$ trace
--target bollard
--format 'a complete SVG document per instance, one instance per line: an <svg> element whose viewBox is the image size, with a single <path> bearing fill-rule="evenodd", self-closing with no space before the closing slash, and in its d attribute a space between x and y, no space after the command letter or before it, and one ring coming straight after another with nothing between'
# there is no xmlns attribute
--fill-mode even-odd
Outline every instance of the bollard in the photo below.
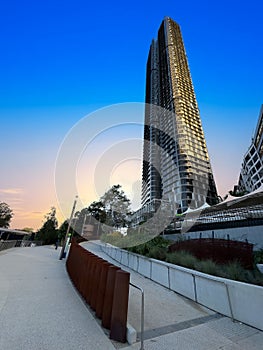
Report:
<svg viewBox="0 0 263 350"><path fill-rule="evenodd" d="M71 258L72 250L74 250L74 243L73 241L70 247L66 262L66 263L67 269L69 264L70 264Z"/></svg>
<svg viewBox="0 0 263 350"><path fill-rule="evenodd" d="M70 247L70 250L66 261L66 265L69 275L73 282L73 274L74 264L76 249L76 244L74 241Z"/></svg>
<svg viewBox="0 0 263 350"><path fill-rule="evenodd" d="M79 249L78 250L78 255L77 259L78 259L76 267L76 271L77 279L76 288L77 288L79 292L80 290L81 283L84 273L85 262L84 264L85 256L85 249L82 247L78 245Z"/></svg>
<svg viewBox="0 0 263 350"><path fill-rule="evenodd" d="M77 289L86 301L96 313L96 316L102 320L102 326L110 330L110 338L120 342L126 342L127 322L130 274L122 270L118 267L109 263L90 252L86 251L83 247L73 241L71 245L66 264L68 273Z"/></svg>
<svg viewBox="0 0 263 350"><path fill-rule="evenodd" d="M101 319L102 318L102 314L104 302L106 286L108 271L110 266L114 266L109 263L105 261L105 262L102 263L102 266L101 271L97 297L96 304L96 316Z"/></svg>
<svg viewBox="0 0 263 350"><path fill-rule="evenodd" d="M89 303L90 307L92 303L92 298L96 298L93 296L96 291L95 287L96 288L98 277L96 272L99 268L99 264L104 260L99 257L97 255L95 261L94 265L95 264L92 271L93 271L90 276L89 296Z"/></svg>
<svg viewBox="0 0 263 350"><path fill-rule="evenodd" d="M112 308L113 297L115 285L116 272L121 269L120 268L116 266L110 266L108 270L108 271L105 294L103 307L102 316L102 326L105 328L110 329L111 318Z"/></svg>
<svg viewBox="0 0 263 350"><path fill-rule="evenodd" d="M100 278L101 273L102 265L104 262L104 261L105 260L101 259L97 261L97 264L94 273L93 283L92 288L90 305L93 310L97 309L96 308L96 303L98 291L99 284Z"/></svg>
<svg viewBox="0 0 263 350"><path fill-rule="evenodd" d="M90 306L92 291L92 287L93 283L94 275L95 270L98 258L94 255L95 256L91 258L91 261L88 272L88 280L86 292L86 301Z"/></svg>
<svg viewBox="0 0 263 350"><path fill-rule="evenodd" d="M68 271L71 279L74 284L75 284L75 282L74 277L75 279L74 272L74 268L76 256L76 245L73 245L71 249L71 251L70 255L69 260L67 258L68 263L67 268L68 266Z"/></svg>
<svg viewBox="0 0 263 350"><path fill-rule="evenodd" d="M88 297L88 293L90 286L90 272L92 265L92 261L93 261L95 257L91 252L89 255L88 253L88 258L84 276L83 281L82 291L83 293L82 295L86 302L89 302L87 301Z"/></svg>
<svg viewBox="0 0 263 350"><path fill-rule="evenodd" d="M89 282L87 290L87 301L90 306L91 304L91 303L94 287L95 286L97 277L96 276L96 270L98 266L98 265L102 259L95 255L94 256L93 260L92 258L92 263L89 272Z"/></svg>
<svg viewBox="0 0 263 350"><path fill-rule="evenodd" d="M87 271L89 263L90 256L89 252L86 251L86 254L84 255L83 262L83 273L81 277L80 286L80 291L79 289L80 294L84 297L85 286L87 277Z"/></svg>
<svg viewBox="0 0 263 350"><path fill-rule="evenodd" d="M74 249L74 245L73 243L70 247L69 253L66 261L66 267L69 275L71 278L71 272L72 256L72 252Z"/></svg>
<svg viewBox="0 0 263 350"><path fill-rule="evenodd" d="M81 246L77 245L76 248L75 262L74 267L75 285L78 290L79 290L80 280L80 278L82 270L82 256L83 252L82 251Z"/></svg>
<svg viewBox="0 0 263 350"><path fill-rule="evenodd" d="M130 273L126 272L122 270L118 270L116 273L114 292L113 298L111 318L110 329L110 339L112 339L124 343L126 342L127 324L128 305L129 293L129 289Z"/></svg>

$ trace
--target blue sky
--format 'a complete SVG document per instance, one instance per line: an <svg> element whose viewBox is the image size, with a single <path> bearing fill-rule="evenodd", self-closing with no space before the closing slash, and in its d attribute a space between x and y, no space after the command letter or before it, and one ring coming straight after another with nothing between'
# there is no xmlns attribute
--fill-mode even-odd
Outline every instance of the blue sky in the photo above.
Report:
<svg viewBox="0 0 263 350"><path fill-rule="evenodd" d="M18 1L2 2L0 6L1 55L0 76L0 113L1 117L0 140L1 167L0 200L5 201L14 209L15 215L12 226L20 228L27 226L39 227L44 215L56 201L54 185L54 168L58 149L66 134L79 119L99 108L118 103L131 102L144 102L145 86L145 68L150 42L155 35L164 16L169 16L180 24L182 32L213 169L219 193L223 195L236 183L243 155L249 145L262 102L263 56L262 0L246 2L224 0L219 2L203 1L136 1L131 2L115 1L110 2L64 1L48 0L44 2L28 1Z"/></svg>

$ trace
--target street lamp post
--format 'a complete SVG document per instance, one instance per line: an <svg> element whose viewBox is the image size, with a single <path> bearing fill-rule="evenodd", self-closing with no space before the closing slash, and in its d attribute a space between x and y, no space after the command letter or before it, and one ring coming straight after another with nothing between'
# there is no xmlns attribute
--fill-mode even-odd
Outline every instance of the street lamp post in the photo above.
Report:
<svg viewBox="0 0 263 350"><path fill-rule="evenodd" d="M84 229L86 225L86 222L87 216L85 213L84 218L81 232L81 236L85 235L84 234Z"/></svg>
<svg viewBox="0 0 263 350"><path fill-rule="evenodd" d="M65 238L61 251L60 255L59 260L62 260L64 258L64 254L66 250L69 243L70 237L70 230L71 224L73 217L77 201L78 196L76 196L74 201L70 218L67 230L65 237Z"/></svg>

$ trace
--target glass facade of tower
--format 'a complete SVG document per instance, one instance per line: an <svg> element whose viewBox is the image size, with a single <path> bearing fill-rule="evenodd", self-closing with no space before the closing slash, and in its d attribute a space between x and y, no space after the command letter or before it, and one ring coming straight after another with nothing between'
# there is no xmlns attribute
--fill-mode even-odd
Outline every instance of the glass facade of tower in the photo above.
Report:
<svg viewBox="0 0 263 350"><path fill-rule="evenodd" d="M146 83L146 96L143 169L142 206L156 199L163 199L175 204L184 212L188 207L196 208L206 203L212 205L218 202L216 188L213 177L200 117L180 28L178 24L168 17L162 23L158 32L158 39L153 41L150 48L147 64Z"/></svg>
<svg viewBox="0 0 263 350"><path fill-rule="evenodd" d="M255 133L250 146L244 157L241 169L238 186L238 190L241 192L252 192L258 188L263 185L263 104L261 108Z"/></svg>

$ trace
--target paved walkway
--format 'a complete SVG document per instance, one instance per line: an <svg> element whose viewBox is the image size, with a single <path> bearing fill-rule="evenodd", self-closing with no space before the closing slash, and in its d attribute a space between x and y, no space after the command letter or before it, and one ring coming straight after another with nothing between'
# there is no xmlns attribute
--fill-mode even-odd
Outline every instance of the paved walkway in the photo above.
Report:
<svg viewBox="0 0 263 350"><path fill-rule="evenodd" d="M71 284L65 269L65 260L59 260L60 251L50 246L41 247L13 248L0 253L0 350L7 350L107 350L114 350L114 347Z"/></svg>
<svg viewBox="0 0 263 350"><path fill-rule="evenodd" d="M123 350L141 350L139 341L131 346L110 341L93 315L73 287L67 275L65 268L65 260L59 261L59 255L60 251L48 246L42 247L14 248L0 253L0 350L83 350L113 350L117 348ZM263 332L231 320L206 309L127 269L123 268L131 273L131 282L142 287L145 292L145 350L239 350L263 350ZM131 287L130 292L128 322L140 332L140 293ZM84 243L85 248L118 265L101 252L99 246L91 243Z"/></svg>

